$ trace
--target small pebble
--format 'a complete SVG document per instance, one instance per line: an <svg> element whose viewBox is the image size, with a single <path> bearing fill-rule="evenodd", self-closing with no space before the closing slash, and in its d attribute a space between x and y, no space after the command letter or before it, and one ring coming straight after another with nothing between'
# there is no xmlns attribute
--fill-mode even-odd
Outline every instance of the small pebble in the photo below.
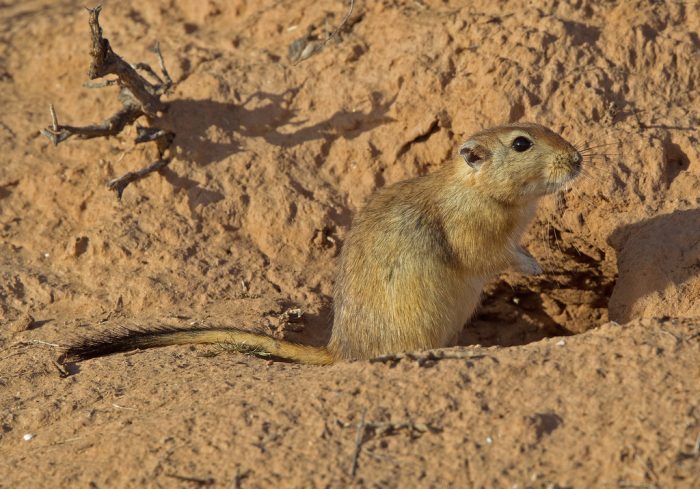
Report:
<svg viewBox="0 0 700 489"><path fill-rule="evenodd" d="M487 444L492 444L493 442L493 441L492 437L488 436L485 441L486 441Z"/></svg>
<svg viewBox="0 0 700 489"><path fill-rule="evenodd" d="M35 435L28 433L24 435L23 436L23 440L26 441L31 441Z"/></svg>
<svg viewBox="0 0 700 489"><path fill-rule="evenodd" d="M556 344L556 346L565 346L566 343L565 340L559 340Z"/></svg>

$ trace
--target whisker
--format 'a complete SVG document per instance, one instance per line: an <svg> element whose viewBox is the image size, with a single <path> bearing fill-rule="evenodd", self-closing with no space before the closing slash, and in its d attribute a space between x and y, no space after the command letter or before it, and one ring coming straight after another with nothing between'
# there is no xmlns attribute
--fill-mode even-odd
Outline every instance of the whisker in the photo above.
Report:
<svg viewBox="0 0 700 489"><path fill-rule="evenodd" d="M578 191L575 186L574 187L571 183L567 183L565 190L566 191L568 192L570 190L576 193L577 196L580 197L580 193ZM581 252L580 251L575 245L572 240L570 243L571 245L579 256L581 256ZM562 222L560 218L560 222L562 223L562 227L564 227L563 220Z"/></svg>
<svg viewBox="0 0 700 489"><path fill-rule="evenodd" d="M549 265L552 263L550 250L546 239L548 223L547 222L547 226L543 226L540 235L540 239L541 237L545 250L545 259L544 266L542 266L543 270L546 274L548 271Z"/></svg>
<svg viewBox="0 0 700 489"><path fill-rule="evenodd" d="M599 156L604 157L621 156L621 154L611 153L579 153L584 157Z"/></svg>
<svg viewBox="0 0 700 489"><path fill-rule="evenodd" d="M603 158L595 158L597 159L590 158L586 158L581 166L583 170L584 169L589 169L594 170L597 172L606 171L612 168L607 159Z"/></svg>
<svg viewBox="0 0 700 489"><path fill-rule="evenodd" d="M581 171L581 174L578 176L584 180L589 180L594 183L600 183L604 180L603 179L600 175L597 175L593 173Z"/></svg>
<svg viewBox="0 0 700 489"><path fill-rule="evenodd" d="M545 249L547 266L554 266L553 254L551 248L549 241L549 233L551 226L550 218L550 214L546 214L546 225L544 228L543 226L542 235L543 242ZM546 184L548 187L551 183L551 176L547 176ZM547 274L550 271L543 267L543 270L547 270Z"/></svg>
<svg viewBox="0 0 700 489"><path fill-rule="evenodd" d="M594 168L590 166L586 168L581 170L580 175L588 179L592 180L596 182L601 182L608 181L611 177L612 174L611 171L606 171L600 168Z"/></svg>
<svg viewBox="0 0 700 489"><path fill-rule="evenodd" d="M609 178L602 178L598 176L590 174L582 175L582 179L581 186L585 183L589 183L592 185L588 189L593 195L597 195L602 186L603 188L606 182L612 180ZM573 187L573 192L577 193L583 192L583 188L579 185ZM590 203L593 208L597 205L591 201Z"/></svg>
<svg viewBox="0 0 700 489"><path fill-rule="evenodd" d="M617 155L622 153L614 153L610 151L603 150L599 148L591 148L589 149L583 150L579 153L584 154L613 154Z"/></svg>
<svg viewBox="0 0 700 489"><path fill-rule="evenodd" d="M582 190L575 187L576 186L571 186L569 190L573 193L576 198L580 200L586 204L590 207L596 207L596 205L592 199L588 196L584 194Z"/></svg>
<svg viewBox="0 0 700 489"><path fill-rule="evenodd" d="M612 167L610 160L605 158L599 157L594 158L588 158L584 160L582 167L594 168L598 170Z"/></svg>
<svg viewBox="0 0 700 489"><path fill-rule="evenodd" d="M580 171L580 175L591 177L595 177L601 180L608 176L611 173L605 168L597 167L590 165L582 166Z"/></svg>
<svg viewBox="0 0 700 489"><path fill-rule="evenodd" d="M623 155L623 153L600 152L599 152L581 152L583 153L579 153L583 156L614 156L618 157Z"/></svg>
<svg viewBox="0 0 700 489"><path fill-rule="evenodd" d="M580 250L576 245L573 239L570 243L571 245L579 256L583 256ZM582 198L583 193L579 191L579 190L572 186L572 190L576 193L579 198ZM590 227L588 226L588 222L584 219L583 224L588 230L590 233ZM593 206L593 202L590 202L590 205Z"/></svg>
<svg viewBox="0 0 700 489"><path fill-rule="evenodd" d="M558 220L560 219L559 214L562 209L563 205L563 197L561 192L558 192L555 197L556 198L555 203L555 208L557 212L556 216ZM553 228L553 233L555 244L559 252L563 254L563 251L560 245L557 233L556 227Z"/></svg>
<svg viewBox="0 0 700 489"><path fill-rule="evenodd" d="M578 150L579 147L583 144L585 144L585 140L581 141L577 140L576 142L572 144L574 148Z"/></svg>
<svg viewBox="0 0 700 489"><path fill-rule="evenodd" d="M603 147L615 145L620 143L607 143L603 144L591 146L588 146L584 148L578 148L576 149L580 152L585 151L592 149L595 149Z"/></svg>
<svg viewBox="0 0 700 489"><path fill-rule="evenodd" d="M601 176L605 174L609 173L610 166L606 166L598 165L594 163L589 161L587 165L582 165L581 171L589 171L593 173Z"/></svg>
<svg viewBox="0 0 700 489"><path fill-rule="evenodd" d="M599 161L608 161L609 157L601 155L586 155L582 158L584 158L584 163L588 162L592 163L594 160Z"/></svg>

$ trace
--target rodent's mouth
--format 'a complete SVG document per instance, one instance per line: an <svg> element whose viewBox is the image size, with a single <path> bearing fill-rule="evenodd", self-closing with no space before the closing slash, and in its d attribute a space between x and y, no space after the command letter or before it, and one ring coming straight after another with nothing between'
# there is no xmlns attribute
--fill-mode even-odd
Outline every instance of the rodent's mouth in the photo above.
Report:
<svg viewBox="0 0 700 489"><path fill-rule="evenodd" d="M571 155L570 162L570 171L561 181L560 185L564 185L569 182L570 182L580 175L582 171L582 166L583 158L579 152L576 152Z"/></svg>
<svg viewBox="0 0 700 489"><path fill-rule="evenodd" d="M582 168L583 159L582 155L578 152L576 152L572 158L573 164L573 170L575 173L574 177L578 176L581 172Z"/></svg>
<svg viewBox="0 0 700 489"><path fill-rule="evenodd" d="M578 157L579 158L573 158L570 164L569 171L558 178L548 181L546 188L546 193L554 193L560 190L569 183L577 178L582 173L582 158Z"/></svg>
<svg viewBox="0 0 700 489"><path fill-rule="evenodd" d="M568 181L570 181L574 179L580 175L582 170L582 165L581 160L577 160L575 161L574 162L573 167L569 175Z"/></svg>
<svg viewBox="0 0 700 489"><path fill-rule="evenodd" d="M580 175L582 168L580 163L576 163L578 164L574 164L574 166L571 170L562 180L559 184L560 188L561 187L572 181L578 177Z"/></svg>

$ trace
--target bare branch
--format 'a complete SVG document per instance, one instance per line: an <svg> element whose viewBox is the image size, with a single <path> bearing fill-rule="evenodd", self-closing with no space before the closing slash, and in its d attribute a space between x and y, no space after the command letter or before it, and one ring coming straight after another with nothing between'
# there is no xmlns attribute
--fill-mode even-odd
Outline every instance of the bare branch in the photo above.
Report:
<svg viewBox="0 0 700 489"><path fill-rule="evenodd" d="M336 29L327 36L325 40L320 40L310 32L304 36L291 43L288 49L288 57L294 66L295 65L317 54L323 50L329 42L336 38L337 34L345 27L354 9L354 0L350 0L350 7L343 19Z"/></svg>
<svg viewBox="0 0 700 489"><path fill-rule="evenodd" d="M364 439L366 427L365 420L366 411L364 411L358 424L355 439L355 448L354 448L351 466L351 476L354 480L354 478L358 469L359 457L362 446Z"/></svg>
<svg viewBox="0 0 700 489"><path fill-rule="evenodd" d="M165 82L161 84L160 93L164 94L167 93L174 84L174 83L167 70L164 61L161 51L159 42L156 42L152 50L156 55L159 62L159 67L164 78Z"/></svg>
<svg viewBox="0 0 700 489"><path fill-rule="evenodd" d="M50 104L49 106L51 118L52 120L51 127L54 132L58 132L58 122L56 113L53 104Z"/></svg>
<svg viewBox="0 0 700 489"><path fill-rule="evenodd" d="M403 360L408 360L415 361L420 366L426 366L441 360L473 360L485 358L491 358L486 355L472 351L466 350L458 350L451 349L447 350L431 350L419 352L411 352L395 354L389 354L376 357L369 360L370 363L386 363L394 365Z"/></svg>
<svg viewBox="0 0 700 489"><path fill-rule="evenodd" d="M146 63L138 63L132 67L137 70L142 71L146 73L155 79L160 86L164 83L158 74Z"/></svg>
<svg viewBox="0 0 700 489"><path fill-rule="evenodd" d="M137 126L137 135L134 142L138 144L155 141L159 143L162 139L165 144L161 153L171 144L174 137L174 133L159 128L149 127Z"/></svg>
<svg viewBox="0 0 700 489"><path fill-rule="evenodd" d="M134 172L129 172L118 178L111 180L108 184L108 189L115 191L119 200L120 200L125 189L129 184L142 179L152 173L160 170L168 165L171 161L171 159L160 159L146 167Z"/></svg>
<svg viewBox="0 0 700 489"><path fill-rule="evenodd" d="M152 49L156 55L162 73L161 77L146 63L129 64L113 51L108 40L104 38L99 21L101 5L88 10L91 33L91 62L88 75L91 80L109 75L116 75L117 79L107 79L100 82L84 84L88 88L101 88L116 85L120 87L119 98L123 106L117 113L99 123L83 126L59 125L54 106L50 105L51 124L40 132L56 145L72 137L83 139L114 136L122 132L125 127L132 124L143 115L150 119L157 116L168 107L159 98L173 87L173 82L166 68L158 42ZM128 173L109 182L108 187L115 192L120 200L124 190L129 184L163 168L170 163L172 156L164 156L175 138L175 133L154 127L137 127L136 143L155 142L159 152L159 160L137 171ZM154 83L149 82L137 72L143 72L152 78Z"/></svg>
<svg viewBox="0 0 700 489"><path fill-rule="evenodd" d="M41 133L52 141L56 145L75 135L80 139L89 139L97 137L105 137L117 135L123 130L126 125L132 124L135 120L143 115L140 109L132 105L123 107L122 109L107 119L100 123L84 126L59 125L55 116L55 112L51 104L52 119L52 123L51 127L42 129Z"/></svg>
<svg viewBox="0 0 700 489"><path fill-rule="evenodd" d="M331 33L326 41L326 43L332 40L340 31L344 27L348 21L353 11L354 7L354 0L351 0L349 9L338 27Z"/></svg>
<svg viewBox="0 0 700 489"><path fill-rule="evenodd" d="M109 79L99 82L87 82L82 85L83 87L88 88L94 89L97 88L103 88L111 86L118 85L118 79Z"/></svg>
<svg viewBox="0 0 700 489"><path fill-rule="evenodd" d="M127 89L139 103L144 114L154 117L158 112L163 110L164 106L157 93L157 88L140 76L136 70L113 51L108 40L102 36L102 30L99 24L99 16L102 7L98 6L92 9L88 9L90 16L89 22L92 34L92 47L91 51L92 61L88 73L91 80L113 74L118 77L120 86Z"/></svg>

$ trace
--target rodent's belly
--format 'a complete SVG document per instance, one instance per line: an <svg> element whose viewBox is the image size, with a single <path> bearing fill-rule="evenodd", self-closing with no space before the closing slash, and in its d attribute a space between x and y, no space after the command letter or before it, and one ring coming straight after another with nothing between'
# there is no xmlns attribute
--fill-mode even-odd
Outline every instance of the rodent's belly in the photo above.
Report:
<svg viewBox="0 0 700 489"><path fill-rule="evenodd" d="M462 281L462 288L461 293L455 295L451 309L453 312L452 318L446 322L446 330L439 346L451 346L454 342L466 323L470 320L479 304L483 288L487 280L480 277L471 277Z"/></svg>
<svg viewBox="0 0 700 489"><path fill-rule="evenodd" d="M384 354L444 347L452 344L477 307L486 278L465 275L449 267L441 269L411 269L405 267L401 270L396 269L389 280L384 276L365 276L363 280L344 281L342 291L336 295L334 324L329 349L339 358L353 359L370 358Z"/></svg>

